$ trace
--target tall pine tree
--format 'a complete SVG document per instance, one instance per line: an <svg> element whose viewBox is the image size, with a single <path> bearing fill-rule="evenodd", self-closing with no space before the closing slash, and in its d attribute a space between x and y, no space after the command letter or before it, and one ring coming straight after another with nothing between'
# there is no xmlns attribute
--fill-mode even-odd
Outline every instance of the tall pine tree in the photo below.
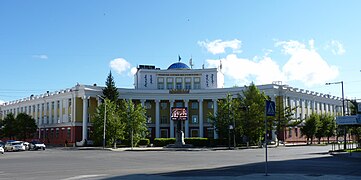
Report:
<svg viewBox="0 0 361 180"><path fill-rule="evenodd" d="M111 71L110 71L106 81L106 86L103 90L103 93L104 97L108 99L113 102L117 102L118 100L118 98L119 94L115 85L115 84Z"/></svg>

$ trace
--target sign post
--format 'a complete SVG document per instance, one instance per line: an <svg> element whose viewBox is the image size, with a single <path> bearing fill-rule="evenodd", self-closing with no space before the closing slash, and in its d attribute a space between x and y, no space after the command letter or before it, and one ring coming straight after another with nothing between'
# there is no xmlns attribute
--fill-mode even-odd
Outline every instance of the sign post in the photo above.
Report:
<svg viewBox="0 0 361 180"><path fill-rule="evenodd" d="M265 139L264 137L265 141L265 175L268 176L268 154L267 145L268 141L267 134L267 116L275 116L276 113L275 108L275 102L274 102L270 100L266 100L265 115Z"/></svg>
<svg viewBox="0 0 361 180"><path fill-rule="evenodd" d="M182 121L188 120L187 119L188 115L187 112L187 108L185 107L173 107L171 110L171 120L176 121L177 121L177 128L176 141L174 145L174 147L181 147L185 146L184 138L184 134L181 127L182 125Z"/></svg>

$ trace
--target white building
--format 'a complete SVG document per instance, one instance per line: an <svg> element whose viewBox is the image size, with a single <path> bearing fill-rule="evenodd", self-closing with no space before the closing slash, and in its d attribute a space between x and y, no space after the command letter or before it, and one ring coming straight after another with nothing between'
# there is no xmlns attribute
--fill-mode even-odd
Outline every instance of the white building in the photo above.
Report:
<svg viewBox="0 0 361 180"><path fill-rule="evenodd" d="M168 69L159 69L154 66L140 65L134 77L135 89L118 88L119 96L120 99L130 99L136 103L141 103L146 109L147 122L150 133L151 139L161 137L175 137L175 124L170 118L170 112L172 107L188 107L188 119L184 124L184 131L185 137L202 137L217 138L217 135L207 116L210 112L214 114L217 110L217 100L225 98L229 93L235 97L243 91L244 87L223 88L224 76L217 68L201 69L191 69L184 63L179 62L171 64ZM65 140L72 143L86 139L88 139L91 132L92 118L100 101L97 95L102 95L102 87L94 85L78 85L68 89L56 91L12 101L6 103L0 107L0 112L3 118L9 113L17 114L23 112L32 116L35 120L40 130L36 136L47 141L52 144L63 144ZM286 85L274 84L256 86L274 101L279 97L283 99L284 106L298 107L296 111L296 117L303 119L310 115L312 112L321 113L329 113L335 115L342 112L342 104L341 99L330 95L302 89L294 88ZM296 127L285 132L285 140L297 138L302 139L298 128Z"/></svg>

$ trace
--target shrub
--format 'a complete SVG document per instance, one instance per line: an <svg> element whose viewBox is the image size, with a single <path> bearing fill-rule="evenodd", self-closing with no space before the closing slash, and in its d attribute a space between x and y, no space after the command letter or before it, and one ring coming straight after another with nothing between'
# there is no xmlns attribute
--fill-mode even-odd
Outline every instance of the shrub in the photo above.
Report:
<svg viewBox="0 0 361 180"><path fill-rule="evenodd" d="M202 147L209 146L210 144L208 140L208 138L201 138L195 137L197 138L185 138L184 140L186 144L192 144L194 146L198 147Z"/></svg>
<svg viewBox="0 0 361 180"><path fill-rule="evenodd" d="M169 144L174 144L175 142L175 138L155 138L154 141L154 146L158 147L162 147L165 146Z"/></svg>
<svg viewBox="0 0 361 180"><path fill-rule="evenodd" d="M148 139L140 139L140 141L138 143L139 146L148 146L150 144L150 140Z"/></svg>

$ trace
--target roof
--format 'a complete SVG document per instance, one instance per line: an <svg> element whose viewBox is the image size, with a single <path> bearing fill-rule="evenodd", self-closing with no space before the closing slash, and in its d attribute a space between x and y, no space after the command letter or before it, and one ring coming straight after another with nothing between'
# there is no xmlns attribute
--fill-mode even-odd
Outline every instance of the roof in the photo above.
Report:
<svg viewBox="0 0 361 180"><path fill-rule="evenodd" d="M170 69L190 69L189 66L181 62L177 62L172 64L168 67L168 71Z"/></svg>

